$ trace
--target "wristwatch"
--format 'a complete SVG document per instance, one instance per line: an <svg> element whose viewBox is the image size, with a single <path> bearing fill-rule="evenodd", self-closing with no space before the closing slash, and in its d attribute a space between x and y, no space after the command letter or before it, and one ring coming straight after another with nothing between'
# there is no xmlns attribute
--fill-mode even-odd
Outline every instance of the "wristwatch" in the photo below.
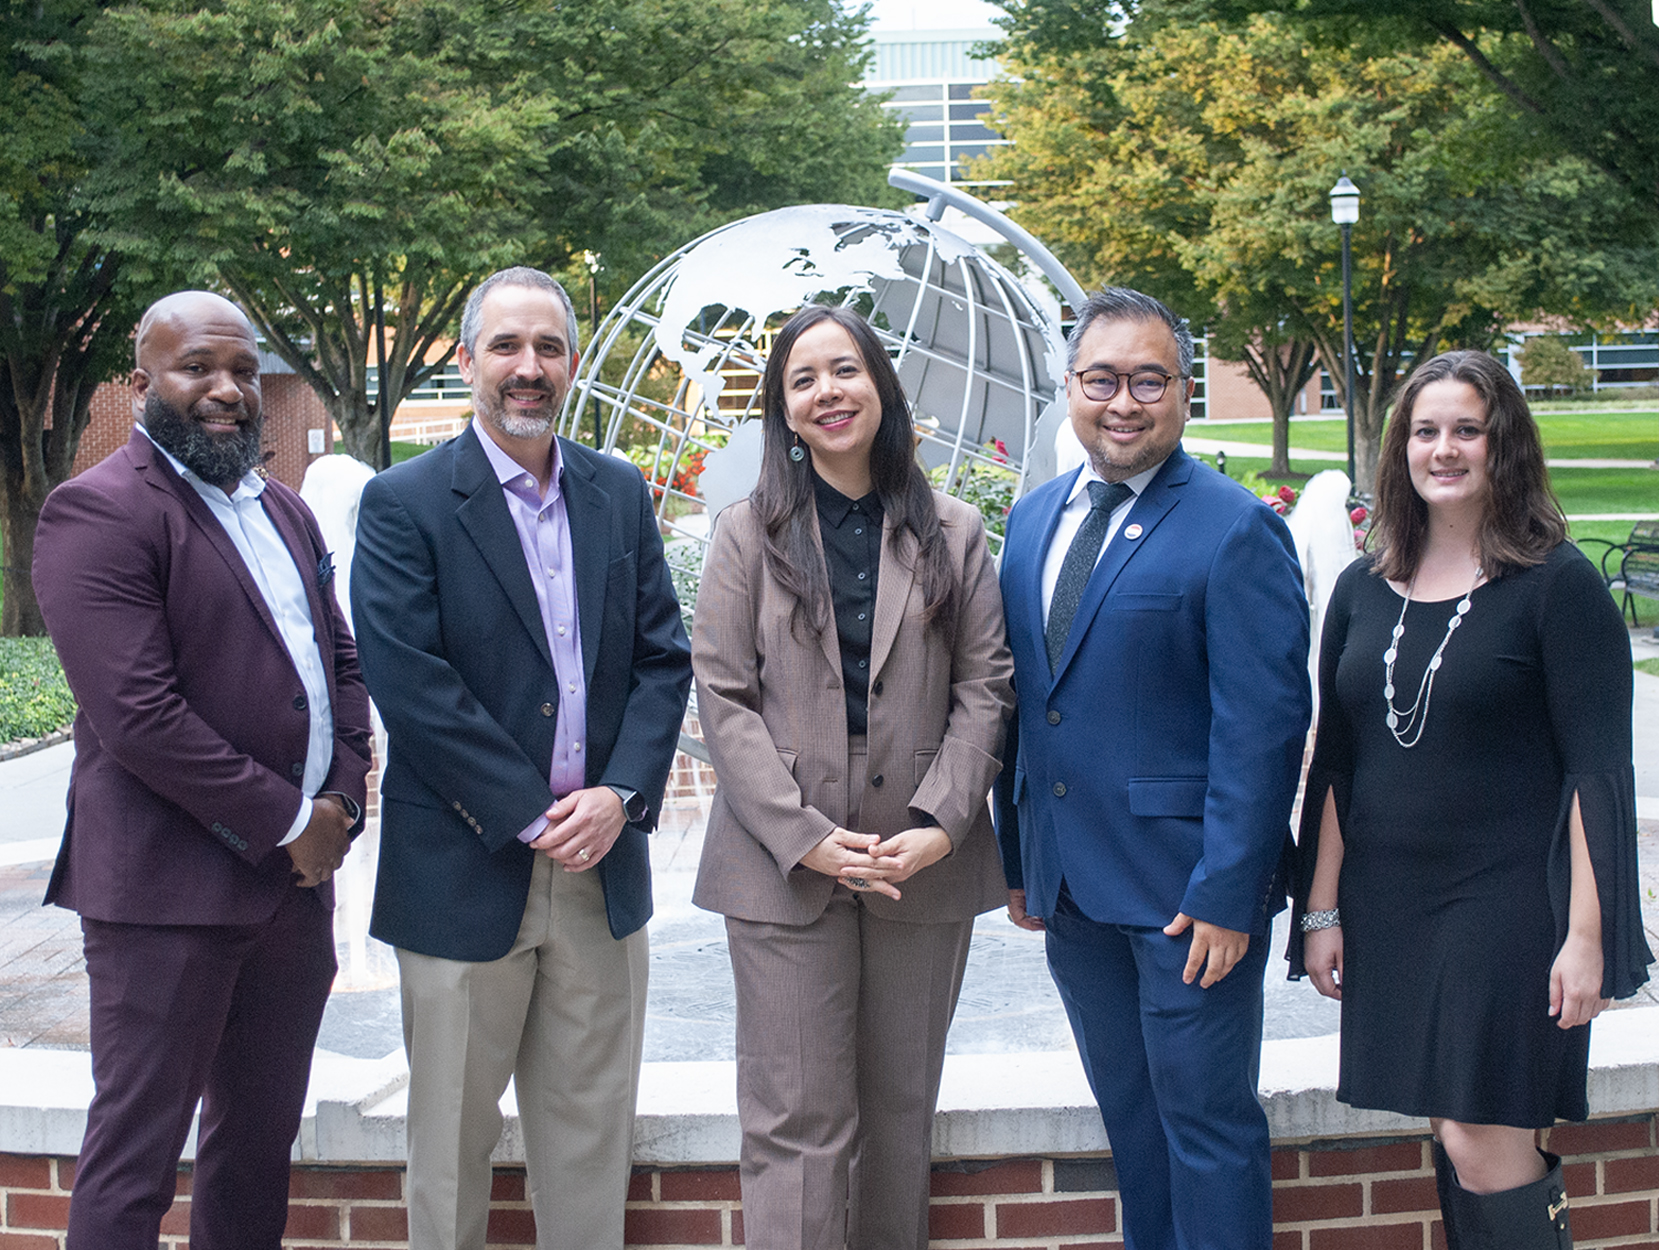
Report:
<svg viewBox="0 0 1659 1250"><path fill-rule="evenodd" d="M631 824L637 824L647 816L648 806L644 797L636 791L623 786L607 784L607 788L611 789L622 802L626 821Z"/></svg>

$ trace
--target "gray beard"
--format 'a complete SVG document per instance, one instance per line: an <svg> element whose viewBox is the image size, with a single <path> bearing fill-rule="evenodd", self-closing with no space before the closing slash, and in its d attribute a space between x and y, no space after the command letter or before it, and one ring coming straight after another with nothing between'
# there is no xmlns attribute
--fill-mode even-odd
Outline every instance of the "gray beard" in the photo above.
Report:
<svg viewBox="0 0 1659 1250"><path fill-rule="evenodd" d="M486 412L486 419L509 436L518 439L529 439L538 438L547 433L553 423L553 417L542 418L515 416L499 410L492 412Z"/></svg>
<svg viewBox="0 0 1659 1250"><path fill-rule="evenodd" d="M261 462L262 414L242 424L236 434L220 436L210 434L151 389L146 398L144 424L156 443L174 456L203 481L215 485L238 481Z"/></svg>

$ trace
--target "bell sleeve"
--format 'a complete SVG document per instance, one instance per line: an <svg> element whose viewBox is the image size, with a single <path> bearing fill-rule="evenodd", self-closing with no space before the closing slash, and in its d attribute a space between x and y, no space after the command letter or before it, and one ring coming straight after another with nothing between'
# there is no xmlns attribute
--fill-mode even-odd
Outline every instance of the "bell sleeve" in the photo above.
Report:
<svg viewBox="0 0 1659 1250"><path fill-rule="evenodd" d="M1647 979L1652 956L1643 931L1638 871L1632 720L1633 674L1628 636L1618 609L1589 560L1570 547L1550 558L1555 570L1540 600L1537 622L1549 714L1564 776L1550 852L1548 884L1558 946L1566 938L1571 888L1569 817L1574 796L1578 799L1600 905L1604 967L1602 997L1630 998Z"/></svg>
<svg viewBox="0 0 1659 1250"><path fill-rule="evenodd" d="M1353 780L1353 744L1349 720L1336 688L1337 669L1347 641L1358 579L1370 575L1368 561L1354 561L1339 577L1326 611L1319 652L1319 708L1313 756L1305 782L1297 839L1290 931L1287 947L1288 979L1300 980L1305 974L1301 920L1306 911L1318 857L1320 828L1326 792L1334 793L1339 828L1346 825Z"/></svg>

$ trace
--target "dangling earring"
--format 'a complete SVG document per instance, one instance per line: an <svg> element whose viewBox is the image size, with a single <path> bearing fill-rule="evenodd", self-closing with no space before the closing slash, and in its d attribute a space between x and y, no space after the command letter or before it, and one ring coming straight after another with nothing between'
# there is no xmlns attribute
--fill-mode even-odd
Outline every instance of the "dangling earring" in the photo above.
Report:
<svg viewBox="0 0 1659 1250"><path fill-rule="evenodd" d="M805 459L806 453L797 433L794 436L795 441L788 454L791 460L796 463L800 463Z"/></svg>

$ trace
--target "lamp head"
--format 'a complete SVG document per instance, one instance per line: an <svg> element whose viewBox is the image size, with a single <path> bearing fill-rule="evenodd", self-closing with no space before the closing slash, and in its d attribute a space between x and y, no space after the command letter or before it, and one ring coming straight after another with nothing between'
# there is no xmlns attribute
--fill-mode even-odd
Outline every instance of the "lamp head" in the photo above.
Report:
<svg viewBox="0 0 1659 1250"><path fill-rule="evenodd" d="M1358 221L1360 193L1358 188L1344 173L1329 193L1332 221L1338 224L1352 224Z"/></svg>

